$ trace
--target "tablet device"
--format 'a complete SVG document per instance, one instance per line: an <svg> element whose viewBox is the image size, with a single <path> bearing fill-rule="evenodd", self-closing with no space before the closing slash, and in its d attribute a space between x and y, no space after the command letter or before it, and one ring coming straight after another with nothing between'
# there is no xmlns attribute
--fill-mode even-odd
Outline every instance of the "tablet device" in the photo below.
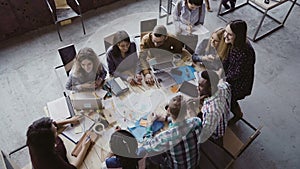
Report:
<svg viewBox="0 0 300 169"><path fill-rule="evenodd" d="M187 81L184 81L181 86L180 85L179 91L189 96L194 98L198 97L198 91L197 86Z"/></svg>

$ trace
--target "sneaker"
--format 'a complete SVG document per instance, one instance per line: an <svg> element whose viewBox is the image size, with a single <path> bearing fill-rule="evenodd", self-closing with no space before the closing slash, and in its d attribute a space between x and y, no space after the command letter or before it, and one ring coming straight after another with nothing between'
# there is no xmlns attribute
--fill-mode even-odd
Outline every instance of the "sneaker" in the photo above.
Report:
<svg viewBox="0 0 300 169"><path fill-rule="evenodd" d="M230 5L232 7L230 7L232 11L235 7L235 4L237 3L233 2L230 1Z"/></svg>
<svg viewBox="0 0 300 169"><path fill-rule="evenodd" d="M208 13L209 12L213 12L214 11L209 8L207 8Z"/></svg>
<svg viewBox="0 0 300 169"><path fill-rule="evenodd" d="M225 9L230 9L230 6L226 3L222 3L222 5L223 5Z"/></svg>

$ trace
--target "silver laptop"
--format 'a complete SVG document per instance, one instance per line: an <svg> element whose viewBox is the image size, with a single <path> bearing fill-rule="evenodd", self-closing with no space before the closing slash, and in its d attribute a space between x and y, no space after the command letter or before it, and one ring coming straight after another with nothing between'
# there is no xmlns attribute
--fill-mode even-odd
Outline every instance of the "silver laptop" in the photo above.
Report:
<svg viewBox="0 0 300 169"><path fill-rule="evenodd" d="M150 54L152 57L152 59L149 59L148 62L152 71L155 73L156 72L165 71L169 70L174 67L175 67L175 64L173 62L173 56L174 54L168 51L160 49L159 49L154 48L150 49Z"/></svg>
<svg viewBox="0 0 300 169"><path fill-rule="evenodd" d="M89 92L77 92L79 93L74 93L70 96L73 108L77 110L94 109L102 109L102 98L98 98L98 97L93 94L95 93Z"/></svg>
<svg viewBox="0 0 300 169"><path fill-rule="evenodd" d="M151 66L151 70L155 73L163 71L168 71L175 67L175 63L174 65L173 61L168 61L164 62L156 63L152 65Z"/></svg>

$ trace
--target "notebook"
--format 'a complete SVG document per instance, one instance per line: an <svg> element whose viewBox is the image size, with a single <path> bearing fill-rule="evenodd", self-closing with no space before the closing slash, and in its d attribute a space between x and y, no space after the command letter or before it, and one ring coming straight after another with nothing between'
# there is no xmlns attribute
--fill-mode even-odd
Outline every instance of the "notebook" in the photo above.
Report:
<svg viewBox="0 0 300 169"><path fill-rule="evenodd" d="M66 119L71 117L75 114L69 99L69 97L62 97L47 103L47 106L50 118L56 121L58 121Z"/></svg>
<svg viewBox="0 0 300 169"><path fill-rule="evenodd" d="M94 125L94 121L89 118L85 116L84 116L79 120L80 122L80 124L72 127L71 125L68 125L62 133L65 137L76 144L81 138L84 134L84 132L90 129Z"/></svg>

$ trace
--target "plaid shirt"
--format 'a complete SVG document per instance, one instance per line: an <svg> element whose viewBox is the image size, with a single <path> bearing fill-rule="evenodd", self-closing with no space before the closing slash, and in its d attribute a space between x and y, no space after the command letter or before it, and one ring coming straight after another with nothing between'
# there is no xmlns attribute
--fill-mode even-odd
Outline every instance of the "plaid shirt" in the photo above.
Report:
<svg viewBox="0 0 300 169"><path fill-rule="evenodd" d="M158 154L165 152L167 152L168 156L167 162L169 167L173 169L184 169L195 168L199 164L200 156L200 133L202 128L201 119L197 117L192 117L181 122L173 123L175 124L170 124L169 129L165 131L160 133L156 136L150 140L146 141L144 144L144 148L151 154L151 152L155 152Z"/></svg>
<svg viewBox="0 0 300 169"><path fill-rule="evenodd" d="M201 109L203 122L203 128L201 132L201 142L205 142L211 135L213 139L217 139L223 136L225 132L226 126L227 128L227 123L230 110L230 105L231 93L229 85L227 82L221 81L218 85L218 90L213 96L209 97L204 100L203 105Z"/></svg>

